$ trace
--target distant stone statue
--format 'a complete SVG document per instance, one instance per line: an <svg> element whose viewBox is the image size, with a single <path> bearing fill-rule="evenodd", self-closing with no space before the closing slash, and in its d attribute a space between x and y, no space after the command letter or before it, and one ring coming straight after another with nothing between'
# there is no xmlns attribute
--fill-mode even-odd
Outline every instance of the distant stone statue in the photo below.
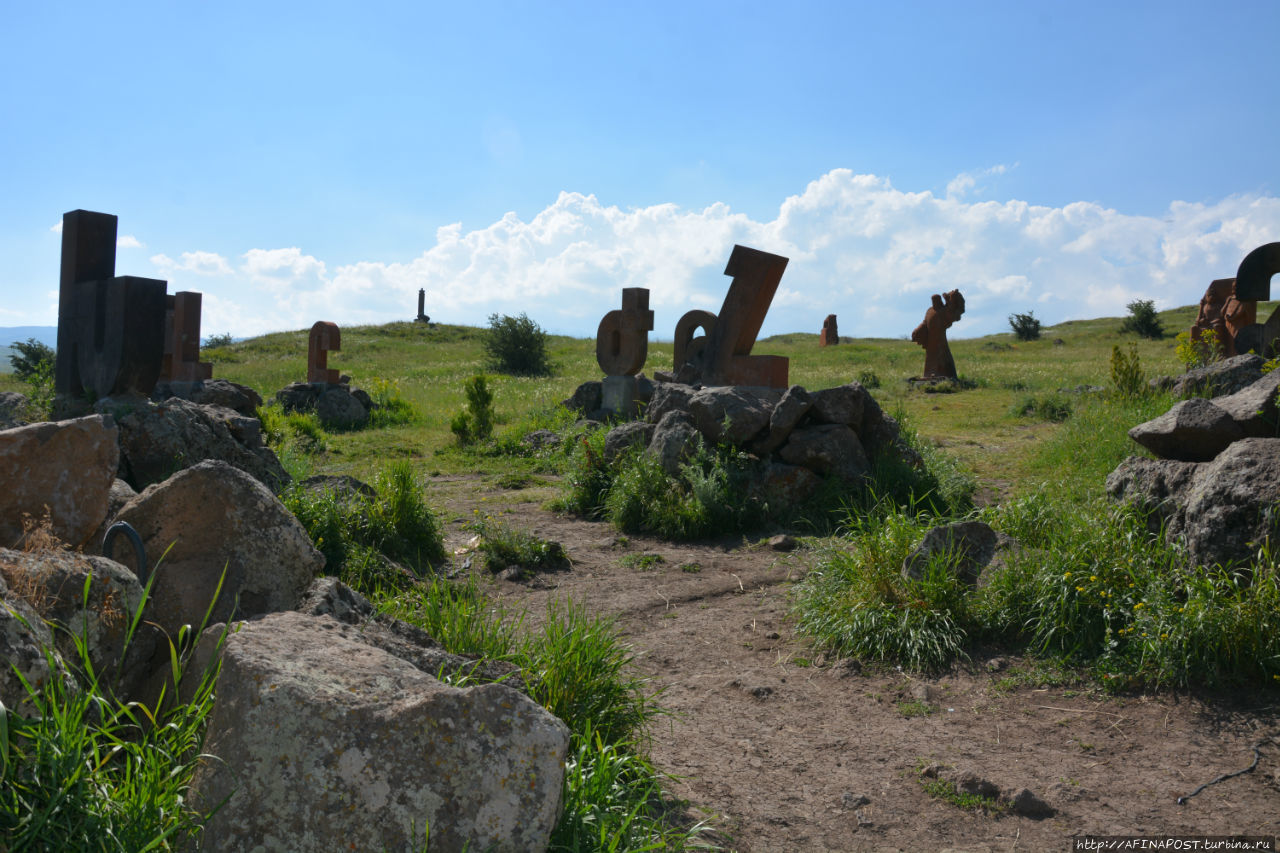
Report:
<svg viewBox="0 0 1280 853"><path fill-rule="evenodd" d="M637 383L636 374L642 369L647 357L647 332L654 328L654 313L649 308L649 290L645 288L624 288L622 292L622 308L609 311L600 322L597 333L596 350L598 364L606 375L602 385L602 408L619 415L633 415L636 409Z"/></svg>
<svg viewBox="0 0 1280 853"><path fill-rule="evenodd" d="M418 310L414 322L421 323L430 323L430 317L424 314L425 304L425 288L420 288L418 296Z"/></svg>
<svg viewBox="0 0 1280 853"><path fill-rule="evenodd" d="M159 376L164 352L164 330L167 282L131 276L116 277L114 272L118 219L114 215L76 209L63 215L55 389L60 398L103 397L127 393L150 394Z"/></svg>
<svg viewBox="0 0 1280 853"><path fill-rule="evenodd" d="M682 382L700 382L707 385L736 385L786 388L788 384L789 361L786 357L750 354L788 261L787 258L736 244L724 272L733 278L719 315L700 309L687 312L677 323L674 338L674 369L676 378ZM703 335L694 335L701 328Z"/></svg>
<svg viewBox="0 0 1280 853"><path fill-rule="evenodd" d="M839 337L837 323L837 317L834 313L825 318L820 335L820 346L823 347L839 344Z"/></svg>
<svg viewBox="0 0 1280 853"><path fill-rule="evenodd" d="M318 383L339 384L339 370L327 368L327 356L329 351L341 351L341 339L339 327L334 323L326 321L317 321L309 333L307 383Z"/></svg>
<svg viewBox="0 0 1280 853"><path fill-rule="evenodd" d="M947 342L946 330L961 317L965 308L964 298L958 290L953 290L940 296L935 293L932 297L932 305L927 311L923 321L912 333L911 340L925 349L926 355L923 379L941 378L957 379L956 367Z"/></svg>

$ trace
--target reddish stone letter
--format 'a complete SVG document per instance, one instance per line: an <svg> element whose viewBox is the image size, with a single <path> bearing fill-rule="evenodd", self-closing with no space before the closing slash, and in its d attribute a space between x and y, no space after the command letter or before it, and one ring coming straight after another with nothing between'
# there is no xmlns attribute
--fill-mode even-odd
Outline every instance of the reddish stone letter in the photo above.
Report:
<svg viewBox="0 0 1280 853"><path fill-rule="evenodd" d="M326 321L316 321L309 334L307 381L311 383L322 383L337 384L339 380L339 370L327 368L327 355L329 351L341 351L340 328L334 323Z"/></svg>

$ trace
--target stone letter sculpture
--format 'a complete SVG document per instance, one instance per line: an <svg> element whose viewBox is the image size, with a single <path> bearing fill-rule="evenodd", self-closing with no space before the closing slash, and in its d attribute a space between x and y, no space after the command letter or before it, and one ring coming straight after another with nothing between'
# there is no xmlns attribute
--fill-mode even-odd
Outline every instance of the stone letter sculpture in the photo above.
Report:
<svg viewBox="0 0 1280 853"><path fill-rule="evenodd" d="M962 294L956 289L941 295L932 295L932 305L927 311L923 321L912 333L911 340L925 348L926 355L923 379L943 378L957 379L956 367L947 342L946 329L959 319L964 312L965 304Z"/></svg>
<svg viewBox="0 0 1280 853"><path fill-rule="evenodd" d="M150 394L159 376L164 351L165 281L128 276L114 276L117 216L77 209L63 215L55 389L60 396L80 397L87 393L99 398L124 393Z"/></svg>
<svg viewBox="0 0 1280 853"><path fill-rule="evenodd" d="M212 375L212 364L199 362L202 296L200 292L182 291L166 297L166 319L164 331L164 351L160 380L170 382L192 382L210 379Z"/></svg>
<svg viewBox="0 0 1280 853"><path fill-rule="evenodd" d="M622 294L622 308L608 311L598 326L596 351L598 363L606 375L602 387L602 408L616 414L630 416L636 412L636 374L641 370L647 357L647 332L654 328L654 314L649 308L649 290L645 288L624 288Z"/></svg>
<svg viewBox="0 0 1280 853"><path fill-rule="evenodd" d="M1270 283L1272 276L1280 272L1280 242L1273 242L1259 247L1250 252L1239 265L1235 282L1235 297L1245 308L1240 312L1242 321L1235 335L1235 352L1242 353L1252 351L1267 359L1275 354L1276 341L1280 336L1280 308L1276 309L1264 324L1256 324L1256 302L1270 300ZM1254 323L1242 323L1248 316L1250 302L1254 315Z"/></svg>
<svg viewBox="0 0 1280 853"><path fill-rule="evenodd" d="M341 339L339 327L334 323L326 321L317 321L309 333L307 383L339 384L339 370L327 368L327 356L329 351L341 351Z"/></svg>
<svg viewBox="0 0 1280 853"><path fill-rule="evenodd" d="M839 339L836 314L826 316L820 335L820 346L823 347L839 344Z"/></svg>
<svg viewBox="0 0 1280 853"><path fill-rule="evenodd" d="M751 351L788 261L786 258L736 244L724 272L733 279L718 316L703 310L688 311L677 323L674 342L676 378L682 382L701 382L708 385L736 385L787 388L789 363L786 357L750 355ZM693 335L700 328L705 335Z"/></svg>

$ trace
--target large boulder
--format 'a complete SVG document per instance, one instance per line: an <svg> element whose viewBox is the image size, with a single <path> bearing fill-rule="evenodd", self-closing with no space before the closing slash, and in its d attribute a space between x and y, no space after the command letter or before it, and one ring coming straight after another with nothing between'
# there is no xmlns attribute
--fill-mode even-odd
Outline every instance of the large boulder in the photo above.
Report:
<svg viewBox="0 0 1280 853"><path fill-rule="evenodd" d="M32 716L37 710L31 701L23 680L39 694L51 679L60 679L68 690L74 689L74 681L68 673L61 657L54 648L50 630L38 613L23 599L8 589L0 576L0 665L0 702L7 709L24 716Z"/></svg>
<svg viewBox="0 0 1280 853"><path fill-rule="evenodd" d="M649 423L658 424L667 413L672 411L689 412L689 402L696 392L692 387L674 382L660 382L654 384L652 396L645 410L645 418Z"/></svg>
<svg viewBox="0 0 1280 853"><path fill-rule="evenodd" d="M791 510L807 501L818 489L822 481L817 474L805 467L774 462L764 466L750 496L762 501L773 510Z"/></svg>
<svg viewBox="0 0 1280 853"><path fill-rule="evenodd" d="M108 496L118 465L117 427L110 416L92 415L69 421L41 423L0 431L0 492L0 547L15 547L22 541L24 513L38 522L48 508L52 535L74 547L82 546L99 527L107 512Z"/></svg>
<svg viewBox="0 0 1280 853"><path fill-rule="evenodd" d="M1168 390L1177 397L1195 396L1209 398L1236 393L1262 378L1263 359L1256 354L1249 353L1217 361L1206 366L1189 371L1178 377L1164 377L1160 380L1153 380L1160 387Z"/></svg>
<svg viewBox="0 0 1280 853"><path fill-rule="evenodd" d="M152 394L153 401L160 402L171 397L179 397L202 405L213 405L231 409L246 417L256 417L256 411L263 403L262 397L251 387L231 382L225 379L211 379L191 382L159 382Z"/></svg>
<svg viewBox="0 0 1280 853"><path fill-rule="evenodd" d="M343 387L327 389L317 400L315 408L317 417L325 426L341 429L354 429L367 425L370 419L369 411L361 402L355 394Z"/></svg>
<svg viewBox="0 0 1280 853"><path fill-rule="evenodd" d="M785 442L793 430L808 413L813 406L812 395L799 385L794 385L788 388L771 412L766 436L756 444L755 449L762 454L769 453L775 450Z"/></svg>
<svg viewBox="0 0 1280 853"><path fill-rule="evenodd" d="M26 425L26 414L28 403L27 398L19 392L0 392L0 430L5 430L20 426Z"/></svg>
<svg viewBox="0 0 1280 853"><path fill-rule="evenodd" d="M289 612L242 624L226 641L217 696L203 751L215 756L196 769L190 799L202 811L224 804L203 828L202 845L218 850L332 851L338 838L344 847L370 851L422 849L429 833L432 850L544 851L559 814L563 768L569 742L568 727L521 693L496 683L461 690L447 686L399 658L361 641L358 629L327 618Z"/></svg>
<svg viewBox="0 0 1280 853"><path fill-rule="evenodd" d="M782 392L776 389L748 388L733 386L716 386L697 391L688 401L688 410L695 426L708 442L714 444L724 441L740 446L745 445L768 427L774 404L781 398Z"/></svg>
<svg viewBox="0 0 1280 853"><path fill-rule="evenodd" d="M598 380L592 380L583 383L576 388L572 396L562 401L561 405L576 412L583 417L590 417L594 414L598 413L602 405L602 382Z"/></svg>
<svg viewBox="0 0 1280 853"><path fill-rule="evenodd" d="M822 475L833 475L851 483L859 482L869 473L870 463L858 437L850 427L840 424L824 424L796 429L792 432L788 441L780 450L778 454L784 462L806 467Z"/></svg>
<svg viewBox="0 0 1280 853"><path fill-rule="evenodd" d="M1264 375L1261 379L1236 393L1215 398L1214 403L1240 425L1246 435L1256 437L1268 437L1280 434L1280 415L1277 411L1276 401L1277 391L1280 386L1280 369Z"/></svg>
<svg viewBox="0 0 1280 853"><path fill-rule="evenodd" d="M845 385L817 391L812 393L812 417L818 424L841 424L851 426L855 431L860 430L868 399L872 397L864 386L853 380Z"/></svg>
<svg viewBox="0 0 1280 853"><path fill-rule="evenodd" d="M1107 490L1115 499L1132 501L1154 512L1154 519L1164 521L1168 540L1181 539L1194 563L1207 565L1250 562L1261 545L1277 533L1274 508L1280 501L1280 438L1246 438L1230 445L1210 462L1192 463L1129 457L1107 478Z"/></svg>
<svg viewBox="0 0 1280 853"><path fill-rule="evenodd" d="M1128 434L1133 440L1161 458L1185 461L1209 461L1229 445L1245 436L1243 428L1225 411L1206 399L1193 398L1178 403L1163 415L1130 429Z"/></svg>
<svg viewBox="0 0 1280 853"><path fill-rule="evenodd" d="M211 460L198 463L145 490L119 513L116 520L130 523L139 533L156 577L145 615L174 637L183 624L199 625L225 572L222 589L212 613L212 622L228 621L234 614L243 617L294 609L317 574L324 568L324 557L315 549L300 523L262 483L227 463ZM133 562L122 540L117 540L113 556L129 566Z"/></svg>
<svg viewBox="0 0 1280 853"><path fill-rule="evenodd" d="M989 525L979 521L968 521L932 527L905 558L902 570L904 577L921 580L930 562L936 559L948 559L949 568L965 581L976 584L985 569L996 561L998 553L1016 547L1015 540L992 529Z"/></svg>
<svg viewBox="0 0 1280 853"><path fill-rule="evenodd" d="M199 404L179 398L171 398L157 405L144 400L125 403L107 398L95 405L101 409L115 413L119 425L122 460L122 478L137 490L162 481L177 471L204 460L222 461L256 478L274 492L280 491L290 480L273 451L262 445L259 422L226 408Z"/></svg>
<svg viewBox="0 0 1280 853"><path fill-rule="evenodd" d="M82 663L79 649L83 649L101 686L128 700L150 674L152 657L158 638L153 627L142 623L130 638L133 617L142 604L143 590L135 575L125 567L103 557L58 550L20 552L0 548L0 574L11 590L22 590L27 599L54 629L53 641L62 658L78 669Z"/></svg>
<svg viewBox="0 0 1280 853"><path fill-rule="evenodd" d="M657 459L667 474L674 477L678 475L683 464L695 453L701 442L701 438L690 417L684 412L673 410L666 413L655 428L646 453Z"/></svg>
<svg viewBox="0 0 1280 853"><path fill-rule="evenodd" d="M611 463L630 448L637 446L643 448L647 446L655 430L655 425L642 421L631 421L615 427L606 435L603 453L605 460Z"/></svg>

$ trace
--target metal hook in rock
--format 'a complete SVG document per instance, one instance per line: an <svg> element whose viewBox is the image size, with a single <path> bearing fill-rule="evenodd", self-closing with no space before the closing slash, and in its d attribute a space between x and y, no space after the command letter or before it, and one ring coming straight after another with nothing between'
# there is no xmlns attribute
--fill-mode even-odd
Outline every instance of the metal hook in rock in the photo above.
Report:
<svg viewBox="0 0 1280 853"><path fill-rule="evenodd" d="M149 571L143 543L137 531L128 523L121 521L111 525L104 536L102 547L103 556L110 558L112 553L112 546L115 539L119 534L125 534L132 546L135 554L137 567L136 575L139 583L145 586L147 582Z"/></svg>

